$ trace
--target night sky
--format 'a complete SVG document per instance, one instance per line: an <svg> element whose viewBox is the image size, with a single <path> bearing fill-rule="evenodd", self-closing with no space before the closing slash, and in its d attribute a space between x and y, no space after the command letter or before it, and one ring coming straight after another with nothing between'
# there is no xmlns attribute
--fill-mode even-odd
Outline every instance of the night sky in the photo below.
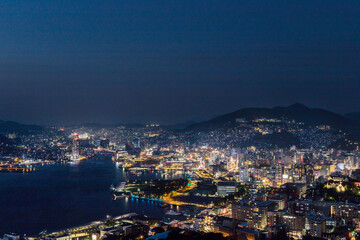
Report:
<svg viewBox="0 0 360 240"><path fill-rule="evenodd" d="M306 1L302 0L290 1L225 1L195 1L107 0L31 1L1 0L0 5L0 119L30 123L49 124L91 122L115 123L122 122L156 122L168 124L190 120L200 120L245 107L262 107L285 106L300 102L311 107L325 108L340 113L360 111L360 1Z"/></svg>

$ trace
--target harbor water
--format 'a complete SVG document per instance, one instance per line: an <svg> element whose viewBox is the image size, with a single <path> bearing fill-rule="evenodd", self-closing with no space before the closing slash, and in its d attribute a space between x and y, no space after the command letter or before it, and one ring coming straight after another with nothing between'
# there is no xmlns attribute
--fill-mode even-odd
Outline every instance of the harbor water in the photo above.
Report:
<svg viewBox="0 0 360 240"><path fill-rule="evenodd" d="M129 179L141 178L148 179L176 178L180 175L169 176L154 171L136 175L130 172L125 172L111 161L110 156L98 155L92 158L71 164L53 164L41 166L37 166L35 173L0 173L0 234L11 232L21 234L34 235L46 229L49 232L77 226L98 220L105 219L107 215L115 216L131 212L142 214L158 218L162 218L167 209L160 208L158 203L146 200L124 198L114 201L109 191L109 186Z"/></svg>

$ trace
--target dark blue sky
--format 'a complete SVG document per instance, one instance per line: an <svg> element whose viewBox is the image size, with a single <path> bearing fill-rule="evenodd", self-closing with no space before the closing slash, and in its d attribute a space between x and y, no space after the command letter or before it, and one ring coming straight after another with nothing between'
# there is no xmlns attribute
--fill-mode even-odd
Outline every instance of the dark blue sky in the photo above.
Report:
<svg viewBox="0 0 360 240"><path fill-rule="evenodd" d="M295 102L300 102L313 107L320 107L342 113L360 110L360 1L288 1L210 1L144 1L128 0L105 1L77 0L25 1L1 0L0 5L0 119L13 120L30 123L122 122L152 122L171 123L204 118L250 106L264 106L289 105Z"/></svg>

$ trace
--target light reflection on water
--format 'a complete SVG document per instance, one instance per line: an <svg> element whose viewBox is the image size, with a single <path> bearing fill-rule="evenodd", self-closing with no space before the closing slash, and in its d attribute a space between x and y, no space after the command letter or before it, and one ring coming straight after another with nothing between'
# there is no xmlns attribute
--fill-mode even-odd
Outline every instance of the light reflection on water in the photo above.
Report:
<svg viewBox="0 0 360 240"><path fill-rule="evenodd" d="M142 201L124 198L113 201L109 190L110 184L116 184L127 179L143 179L141 180L180 178L184 176L181 172L163 173L155 171L149 172L144 172L138 175L130 172L124 172L113 163L109 156L98 156L91 159L82 161L74 164L62 164L46 165L42 167L37 167L35 173L22 174L8 173L0 173L0 234L11 232L15 232L21 234L35 234L45 229L52 231L62 229L87 223L93 221L103 219L108 215L114 216L130 212L135 212L161 218L166 210L158 207L158 203L144 200Z"/></svg>

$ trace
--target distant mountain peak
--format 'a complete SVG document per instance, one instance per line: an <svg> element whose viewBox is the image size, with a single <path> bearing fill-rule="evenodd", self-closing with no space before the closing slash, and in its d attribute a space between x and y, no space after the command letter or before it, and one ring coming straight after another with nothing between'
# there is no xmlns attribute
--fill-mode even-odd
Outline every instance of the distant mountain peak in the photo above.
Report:
<svg viewBox="0 0 360 240"><path fill-rule="evenodd" d="M4 134L13 133L27 134L31 132L37 132L43 130L43 127L35 125L31 125L23 124L11 121L6 121L0 120L0 133Z"/></svg>
<svg viewBox="0 0 360 240"><path fill-rule="evenodd" d="M289 109L304 110L308 110L309 108L303 104L299 103L295 103L293 104L288 107Z"/></svg>
<svg viewBox="0 0 360 240"><path fill-rule="evenodd" d="M249 120L260 118L270 118L294 120L305 124L314 126L321 125L328 125L336 129L340 129L349 133L360 134L360 125L353 121L341 115L321 109L313 109L299 103L295 103L287 107L263 108L246 108L238 110L234 112L222 115L210 120L189 126L187 129L192 130L210 130L224 127L229 128L237 126L237 119L242 118Z"/></svg>

